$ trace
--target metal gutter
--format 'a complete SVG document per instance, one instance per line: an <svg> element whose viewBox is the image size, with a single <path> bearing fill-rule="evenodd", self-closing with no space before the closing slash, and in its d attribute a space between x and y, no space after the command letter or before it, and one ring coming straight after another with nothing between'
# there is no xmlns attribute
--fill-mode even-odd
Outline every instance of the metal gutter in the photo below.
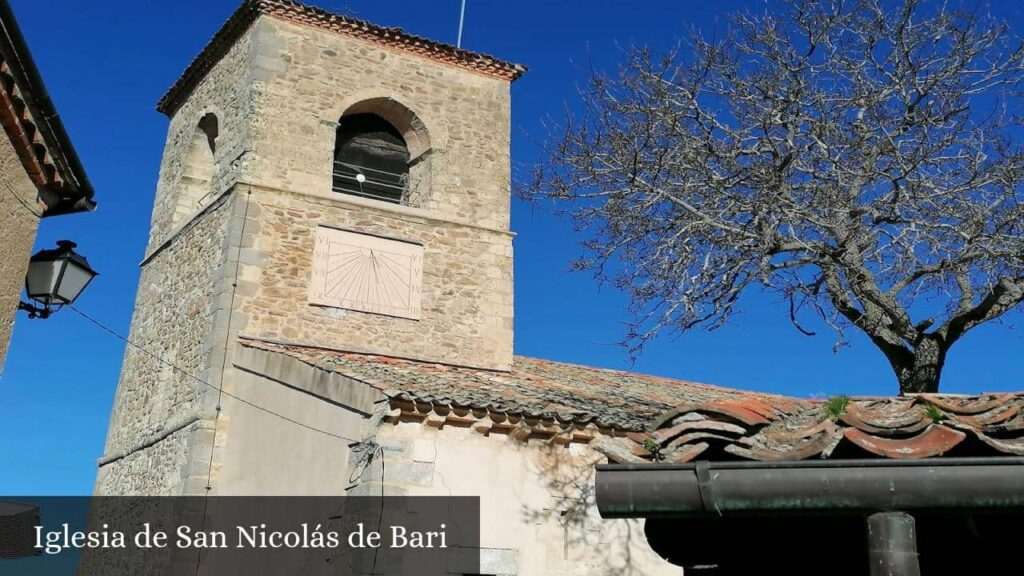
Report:
<svg viewBox="0 0 1024 576"><path fill-rule="evenodd" d="M62 177L69 183L74 195L60 198L44 215L49 216L94 210L96 206L93 188L46 88L7 0L0 0L0 23L3 31L0 35L0 46L18 65L10 69L22 91L22 96L33 113L33 118L44 141L50 149L52 159Z"/></svg>
<svg viewBox="0 0 1024 576"><path fill-rule="evenodd" d="M684 464L597 465L596 498L599 511L604 518L741 516L787 513L869 514L882 511L944 510L993 510L1024 509L1024 457L996 457L992 458L947 458L912 460L871 459L780 462L700 462Z"/></svg>

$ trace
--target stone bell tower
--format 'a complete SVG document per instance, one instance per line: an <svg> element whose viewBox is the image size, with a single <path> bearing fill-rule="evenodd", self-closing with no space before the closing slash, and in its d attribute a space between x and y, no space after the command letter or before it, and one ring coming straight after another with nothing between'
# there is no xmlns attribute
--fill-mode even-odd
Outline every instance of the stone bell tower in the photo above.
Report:
<svg viewBox="0 0 1024 576"><path fill-rule="evenodd" d="M127 349L96 490L101 494L151 494L331 492L320 484L285 487L252 479L246 468L265 441L283 441L273 422L242 414L254 404L279 412L296 411L295 419L319 413L308 394L291 398L258 386L246 388L235 362L240 338L498 371L508 370L513 359L512 236L509 230L510 85L525 69L490 57L284 0L248 0L233 15L158 104L170 121L131 332L131 341L154 354ZM359 437L359 425L326 418L339 436ZM327 458L315 461L324 469L344 463ZM224 488L229 478L237 479L236 489ZM245 391L247 405L234 402Z"/></svg>

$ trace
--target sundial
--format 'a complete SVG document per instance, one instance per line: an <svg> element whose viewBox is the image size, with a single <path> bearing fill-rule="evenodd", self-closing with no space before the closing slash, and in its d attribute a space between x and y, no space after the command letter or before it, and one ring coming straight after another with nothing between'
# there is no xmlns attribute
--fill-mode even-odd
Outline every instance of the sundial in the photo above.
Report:
<svg viewBox="0 0 1024 576"><path fill-rule="evenodd" d="M423 246L409 242L325 227L319 227L316 234L309 302L313 304L377 314L414 319L420 319Z"/></svg>

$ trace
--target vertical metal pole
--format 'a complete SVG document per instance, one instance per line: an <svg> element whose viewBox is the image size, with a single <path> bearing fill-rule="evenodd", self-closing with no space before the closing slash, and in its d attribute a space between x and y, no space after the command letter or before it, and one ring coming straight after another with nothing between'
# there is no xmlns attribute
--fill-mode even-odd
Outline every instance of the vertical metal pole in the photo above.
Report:
<svg viewBox="0 0 1024 576"><path fill-rule="evenodd" d="M466 0L462 0L461 5L459 24L457 42L457 47L461 48L461 45L463 33L463 27L465 12L466 4Z"/></svg>
<svg viewBox="0 0 1024 576"><path fill-rule="evenodd" d="M920 570L917 551L915 522L913 517L903 512L884 512L871 515L867 518L868 550L871 576L920 576Z"/></svg>

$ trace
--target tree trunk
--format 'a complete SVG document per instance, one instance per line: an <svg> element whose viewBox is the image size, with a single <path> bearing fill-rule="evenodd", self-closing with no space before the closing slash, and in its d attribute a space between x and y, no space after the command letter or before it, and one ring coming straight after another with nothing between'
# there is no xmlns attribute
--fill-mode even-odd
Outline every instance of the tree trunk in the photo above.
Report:
<svg viewBox="0 0 1024 576"><path fill-rule="evenodd" d="M890 360L899 382L901 394L912 393L933 393L938 392L941 375L949 347L939 334L926 334L921 337L911 352L904 357L897 360Z"/></svg>

